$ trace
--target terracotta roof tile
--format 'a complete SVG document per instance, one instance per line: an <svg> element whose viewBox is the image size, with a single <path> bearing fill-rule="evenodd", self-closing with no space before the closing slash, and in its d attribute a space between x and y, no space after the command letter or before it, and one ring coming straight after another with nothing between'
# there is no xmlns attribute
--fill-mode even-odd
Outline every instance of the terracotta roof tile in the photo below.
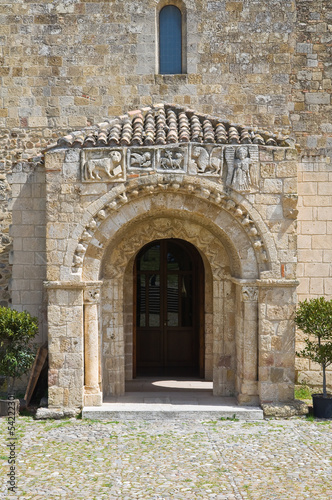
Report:
<svg viewBox="0 0 332 500"><path fill-rule="evenodd" d="M191 142L226 144L255 144L273 146L287 146L294 145L293 140L286 138L278 138L273 134L263 131L254 130L248 127L231 124L228 121L197 113L192 110L173 105L161 104L155 106L129 112L125 115L114 118L93 127L69 134L58 140L57 146L88 148L106 146L143 146L160 145Z"/></svg>

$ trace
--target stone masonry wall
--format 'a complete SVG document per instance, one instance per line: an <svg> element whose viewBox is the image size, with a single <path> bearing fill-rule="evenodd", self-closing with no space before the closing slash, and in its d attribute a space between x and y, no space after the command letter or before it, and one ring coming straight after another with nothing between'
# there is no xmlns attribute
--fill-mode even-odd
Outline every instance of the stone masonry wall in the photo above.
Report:
<svg viewBox="0 0 332 500"><path fill-rule="evenodd" d="M298 220L298 276L300 283L298 290L298 299L303 300L312 297L324 296L331 300L332 294L332 181L332 112L331 99L332 77L332 10L330 0L317 0L313 2L297 0L297 39L294 56L294 64L292 77L294 109L291 114L292 127L302 151L302 159L298 173L299 213ZM318 365L307 360L297 359L296 366L299 372L298 380L308 382L317 387L321 386L322 376ZM298 335L297 350L302 347L301 336ZM327 379L332 388L332 372Z"/></svg>
<svg viewBox="0 0 332 500"><path fill-rule="evenodd" d="M331 60L332 16L330 0L252 0L234 1L186 0L187 22L187 74L167 76L158 75L156 71L156 0L131 1L115 0L96 1L74 0L1 0L0 5L0 198L1 204L0 227L0 304L10 304L9 280L11 273L9 261L11 211L8 205L11 197L7 174L22 161L27 169L30 161L45 147L67 132L144 105L162 101L178 103L246 125L252 125L295 136L301 150L302 162L299 166L299 298L323 294L331 298L331 183L331 122Z"/></svg>

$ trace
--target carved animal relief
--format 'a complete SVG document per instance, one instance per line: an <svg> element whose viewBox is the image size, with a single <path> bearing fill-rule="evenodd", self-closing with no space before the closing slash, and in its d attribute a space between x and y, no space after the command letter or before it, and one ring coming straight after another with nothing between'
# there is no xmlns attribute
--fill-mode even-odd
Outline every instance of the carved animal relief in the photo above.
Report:
<svg viewBox="0 0 332 500"><path fill-rule="evenodd" d="M203 175L201 174L209 175L222 176L223 160L223 148L219 147L204 147L197 145L191 145L190 152L190 160L189 169L190 173L194 174Z"/></svg>
<svg viewBox="0 0 332 500"><path fill-rule="evenodd" d="M258 145L223 146L208 144L191 143L184 145L170 145L162 147L151 146L147 147L142 146L105 149L83 149L81 165L82 173L82 181L87 182L105 182L112 183L125 182L127 170L138 174L153 171L165 173L187 173L192 176L205 177L224 183L236 191L241 192L251 192L258 189ZM224 169L224 158L226 167Z"/></svg>
<svg viewBox="0 0 332 500"><path fill-rule="evenodd" d="M172 148L168 148L164 150L157 150L157 170L166 171L186 171L187 157L187 149L179 147Z"/></svg>
<svg viewBox="0 0 332 500"><path fill-rule="evenodd" d="M128 168L148 170L152 170L154 167L154 149L140 148L138 149L128 149L127 156L127 160Z"/></svg>
<svg viewBox="0 0 332 500"><path fill-rule="evenodd" d="M83 181L122 182L125 180L124 154L121 150L111 149L104 153L99 151L95 152L94 150L85 150L82 155L82 177Z"/></svg>

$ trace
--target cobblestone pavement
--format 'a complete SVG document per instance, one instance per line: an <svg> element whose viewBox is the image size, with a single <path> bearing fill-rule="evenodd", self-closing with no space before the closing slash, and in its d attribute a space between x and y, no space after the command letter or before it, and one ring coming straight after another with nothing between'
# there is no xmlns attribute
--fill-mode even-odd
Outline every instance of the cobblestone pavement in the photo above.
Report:
<svg viewBox="0 0 332 500"><path fill-rule="evenodd" d="M7 418L0 418L0 463L1 467L0 498L15 498L39 500L51 499L124 500L140 499L273 500L302 500L307 499L332 500L332 422L299 420L276 420L256 422L214 421L197 422L153 421L118 422L103 422L79 420L49 421L34 421L29 417L19 417L16 421L16 470L17 496L10 496L7 489L8 459L8 449L6 440L8 436Z"/></svg>

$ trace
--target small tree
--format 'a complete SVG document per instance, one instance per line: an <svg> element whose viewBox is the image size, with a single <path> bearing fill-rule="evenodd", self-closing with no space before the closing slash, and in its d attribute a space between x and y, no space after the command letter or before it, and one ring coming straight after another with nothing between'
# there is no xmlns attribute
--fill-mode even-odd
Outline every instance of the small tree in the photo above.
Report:
<svg viewBox="0 0 332 500"><path fill-rule="evenodd" d="M38 318L32 317L27 311L21 312L5 307L0 307L0 375L4 376L7 382L7 390L8 394L13 393L16 379L21 377L28 372L34 362L35 354L35 350L31 342L38 332Z"/></svg>
<svg viewBox="0 0 332 500"><path fill-rule="evenodd" d="M326 369L332 362L332 300L328 301L323 297L317 298L300 302L295 317L295 323L308 337L304 339L305 347L302 351L296 353L298 356L309 359L320 364L323 372L323 397L327 398L326 381Z"/></svg>

